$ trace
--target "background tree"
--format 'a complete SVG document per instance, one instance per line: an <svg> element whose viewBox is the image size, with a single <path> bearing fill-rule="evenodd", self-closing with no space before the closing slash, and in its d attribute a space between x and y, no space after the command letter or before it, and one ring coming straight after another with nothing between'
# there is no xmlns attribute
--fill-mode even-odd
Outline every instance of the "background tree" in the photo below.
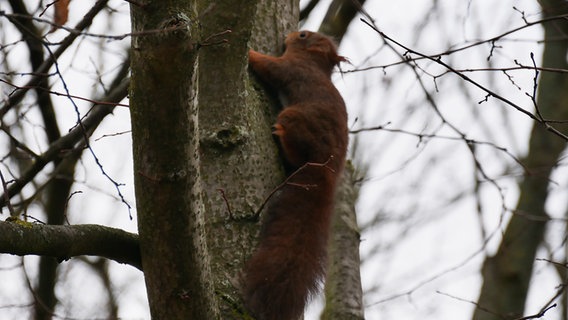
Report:
<svg viewBox="0 0 568 320"><path fill-rule="evenodd" d="M568 86L568 78L565 73L544 71L541 75L536 71L534 89L532 95L536 116L539 123L535 123L531 132L528 152L523 162L526 167L526 172L519 184L520 192L518 203L508 224L497 252L494 256L487 257L484 263L482 273L484 280L478 303L482 308L477 308L473 319L500 319L504 315L512 317L522 317L538 247L543 243L546 224L550 218L545 207L554 168L562 161L561 155L566 145L566 140L551 136L550 130L551 120L557 119L561 120L568 119L568 95L565 90ZM541 1L542 18L547 21L542 24L544 31L544 45L542 61L542 68L561 70L568 70L566 58L568 53L568 22L565 18L568 13L568 4L564 1ZM560 276L565 282L565 270L561 270ZM565 296L565 289L558 291L558 295ZM558 20L553 18L564 15L564 19ZM564 318L568 315L564 306L563 314Z"/></svg>
<svg viewBox="0 0 568 320"><path fill-rule="evenodd" d="M266 53L279 54L284 34L295 29L298 13L304 28L324 31L341 40L340 52L353 62L333 77L347 101L352 129L351 157L360 171L352 176L361 188L358 205L366 318L443 319L494 317L514 320L524 315L565 319L565 197L563 89L566 79L566 12L561 1L508 1L496 2L405 1L389 4L368 1L358 14L350 1L334 1L329 5L310 0L299 8L284 2L234 3L199 1L122 1L70 2L67 23L53 16L53 4L11 0L1 8L2 100L0 107L2 138L3 215L11 222L0 222L0 247L4 253L40 255L22 258L0 255L0 276L11 279L3 289L0 313L4 318L78 318L147 317L147 302L156 317L172 318L192 313L196 318L239 315L235 278L253 247L257 224L254 218L260 204L283 177L269 131L277 100L247 74L246 53L249 46ZM349 299L357 289L357 275L342 267L359 259L340 252L329 272L325 317L332 320L349 314L361 318L363 305ZM339 219L347 233L336 232L332 243L339 246L358 240L358 227L343 214ZM533 198L540 202L534 208L523 205ZM135 207L132 176L138 187ZM58 1L58 10L66 11L65 1ZM141 294L145 278L149 297ZM141 260L137 234L122 231L140 232ZM312 311L307 318L316 318L320 311ZM129 159L136 159L134 172Z"/></svg>
<svg viewBox="0 0 568 320"><path fill-rule="evenodd" d="M563 151L566 138L562 125L565 118L558 93L566 80L565 45L566 41L565 2L542 2L542 16L538 18L526 5L506 8L505 13L515 13L523 24L495 36L446 47L427 54L415 45L407 45L376 26L372 17L367 18L368 23L385 41L385 47L393 51L417 79L417 84L424 97L425 104L431 108L431 118L418 129L408 130L410 118L399 122L400 128L392 128L392 121L369 129L418 137L419 157L432 159L427 164L437 163L434 167L418 165L422 170L413 190L430 190L424 194L413 192L410 197L392 197L398 201L408 200L408 205L397 205L403 212L413 210L424 212L432 211L436 213L420 219L411 214L393 224L402 224L401 231L409 233L423 229L412 223L422 224L430 219L449 228L471 232L472 222L440 223L463 210L464 201L476 200L475 206L469 206L469 213L478 212L481 238L479 250L456 251L459 260L422 280L397 294L389 294L376 305L402 297L412 295L451 277L452 273L461 273L477 261L484 252L487 256L483 270L484 282L478 301L468 292L459 289L457 285L445 285L448 289L429 289L440 297L475 306L474 319L521 319L526 306L534 312L527 319L564 313L563 309L552 311L564 290L564 285L546 290L546 283L538 281L538 274L532 275L533 262L544 261L561 269L565 258L558 249L558 237L564 238L565 231L548 235L553 242L543 242L545 222L560 220L549 217L544 208L548 195L559 185L551 170L563 167L558 155ZM521 36L517 34L513 40L510 36L540 23L545 27L543 63L540 68L532 48L518 51L518 55L510 50ZM459 112L467 112L467 116L456 116L439 95L448 90L448 82L441 80L448 75L458 75L460 90L472 108L459 107ZM444 168L441 162L460 163L460 170L472 170L475 178L471 191L465 192L466 188L456 188L455 182L460 180L447 173L434 168ZM441 139L461 141L470 155L471 166L464 166L463 158L455 157L458 153L431 146ZM531 135L528 154L522 158L524 151L518 150L517 133L522 132L520 115L525 116L534 126ZM473 63L465 52L484 44L489 44L489 49L479 48L486 59L484 67L471 67ZM468 22L474 18L475 6L468 6L460 30L466 39ZM531 70L532 83L522 79L522 75L509 73L516 70ZM427 12L433 15L442 15L444 7L434 2ZM515 190L512 177L524 177L519 184L520 195L511 195L511 189ZM503 88L496 81L505 79L518 93ZM538 297L532 301L527 299L530 282ZM380 63L385 73L400 63ZM436 24L427 19L420 26L424 31ZM403 166L406 176L414 161L414 156ZM446 180L441 186L425 187L433 181L443 181L443 176ZM541 259L537 254L537 249L542 246L548 251ZM506 107L500 114L490 109L494 106ZM415 38L420 44L424 32L419 30ZM373 218L391 219L395 214L391 213ZM435 187L441 192L432 200L427 198L437 194L431 192ZM502 241L495 256L492 252L498 241ZM504 77L480 75L500 72ZM456 233L453 240L464 240L463 236ZM502 168L489 164L498 159ZM427 209L428 204L437 203L439 207ZM420 108L414 108L407 115L414 115ZM394 248L399 250L401 242L399 237ZM382 179L382 183L392 189L392 184ZM516 210L511 203L517 199L519 203ZM474 121L475 128L463 121ZM493 147L493 157L486 152ZM475 100L480 93L486 98ZM498 137L494 135L495 130L501 130ZM428 32L428 41L435 37ZM488 188L494 196L487 196ZM558 281L565 282L563 274ZM430 79L434 81L434 86L430 86ZM396 188L388 193L396 194ZM436 179L427 179L432 174Z"/></svg>

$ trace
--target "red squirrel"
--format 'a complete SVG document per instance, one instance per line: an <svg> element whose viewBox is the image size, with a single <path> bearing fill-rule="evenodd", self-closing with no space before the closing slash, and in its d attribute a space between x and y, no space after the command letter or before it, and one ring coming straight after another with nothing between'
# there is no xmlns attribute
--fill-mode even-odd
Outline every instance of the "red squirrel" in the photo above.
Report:
<svg viewBox="0 0 568 320"><path fill-rule="evenodd" d="M347 116L344 101L330 79L334 67L346 59L338 54L335 44L327 36L307 31L298 31L288 35L285 42L286 48L282 57L268 56L249 50L249 64L254 73L280 95L284 109L279 114L273 128L273 133L278 141L289 175L275 194L269 199L257 249L244 267L242 289L245 306L259 320L296 320L301 317L310 298L318 292L324 276L327 252L327 243L334 202L335 189L344 167L348 139Z"/></svg>

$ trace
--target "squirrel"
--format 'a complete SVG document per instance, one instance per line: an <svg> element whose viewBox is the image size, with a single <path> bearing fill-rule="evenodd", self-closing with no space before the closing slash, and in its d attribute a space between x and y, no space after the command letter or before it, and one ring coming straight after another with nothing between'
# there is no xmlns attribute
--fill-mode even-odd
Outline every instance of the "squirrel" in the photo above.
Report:
<svg viewBox="0 0 568 320"><path fill-rule="evenodd" d="M330 80L333 68L347 58L338 55L336 46L331 39L321 34L307 31L298 31L288 35L285 41L285 51L281 57L266 56L253 50L249 50L249 65L255 75L277 92L282 99L283 108L273 126L273 134L278 142L288 175L285 181L269 199L260 235L259 244L249 261L245 264L242 280L242 293L245 306L258 320L298 320L302 315L307 303L319 290L325 274L328 236L333 209L336 186L344 168L348 140L347 115L344 101Z"/></svg>

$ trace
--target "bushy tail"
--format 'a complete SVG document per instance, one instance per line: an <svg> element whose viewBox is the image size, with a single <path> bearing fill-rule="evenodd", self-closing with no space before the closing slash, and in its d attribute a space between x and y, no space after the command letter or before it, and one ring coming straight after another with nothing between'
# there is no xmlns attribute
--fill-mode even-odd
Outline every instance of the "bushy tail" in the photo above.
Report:
<svg viewBox="0 0 568 320"><path fill-rule="evenodd" d="M333 204L334 182L325 182L326 179L316 179L308 170L298 179L317 183L309 185L289 184L284 186L269 203L260 238L259 247L245 266L243 284L243 297L246 306L258 320L297 320L303 314L306 304L314 294L318 292L325 272L326 254L330 220Z"/></svg>

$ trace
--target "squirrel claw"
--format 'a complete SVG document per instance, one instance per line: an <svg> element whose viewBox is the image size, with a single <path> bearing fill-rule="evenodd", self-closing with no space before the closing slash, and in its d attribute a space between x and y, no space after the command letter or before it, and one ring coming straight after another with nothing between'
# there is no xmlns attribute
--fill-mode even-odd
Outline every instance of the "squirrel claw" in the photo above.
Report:
<svg viewBox="0 0 568 320"><path fill-rule="evenodd" d="M271 127L272 129L272 134L278 136L278 137L282 137L284 134L285 130L283 126L281 124L277 123Z"/></svg>

